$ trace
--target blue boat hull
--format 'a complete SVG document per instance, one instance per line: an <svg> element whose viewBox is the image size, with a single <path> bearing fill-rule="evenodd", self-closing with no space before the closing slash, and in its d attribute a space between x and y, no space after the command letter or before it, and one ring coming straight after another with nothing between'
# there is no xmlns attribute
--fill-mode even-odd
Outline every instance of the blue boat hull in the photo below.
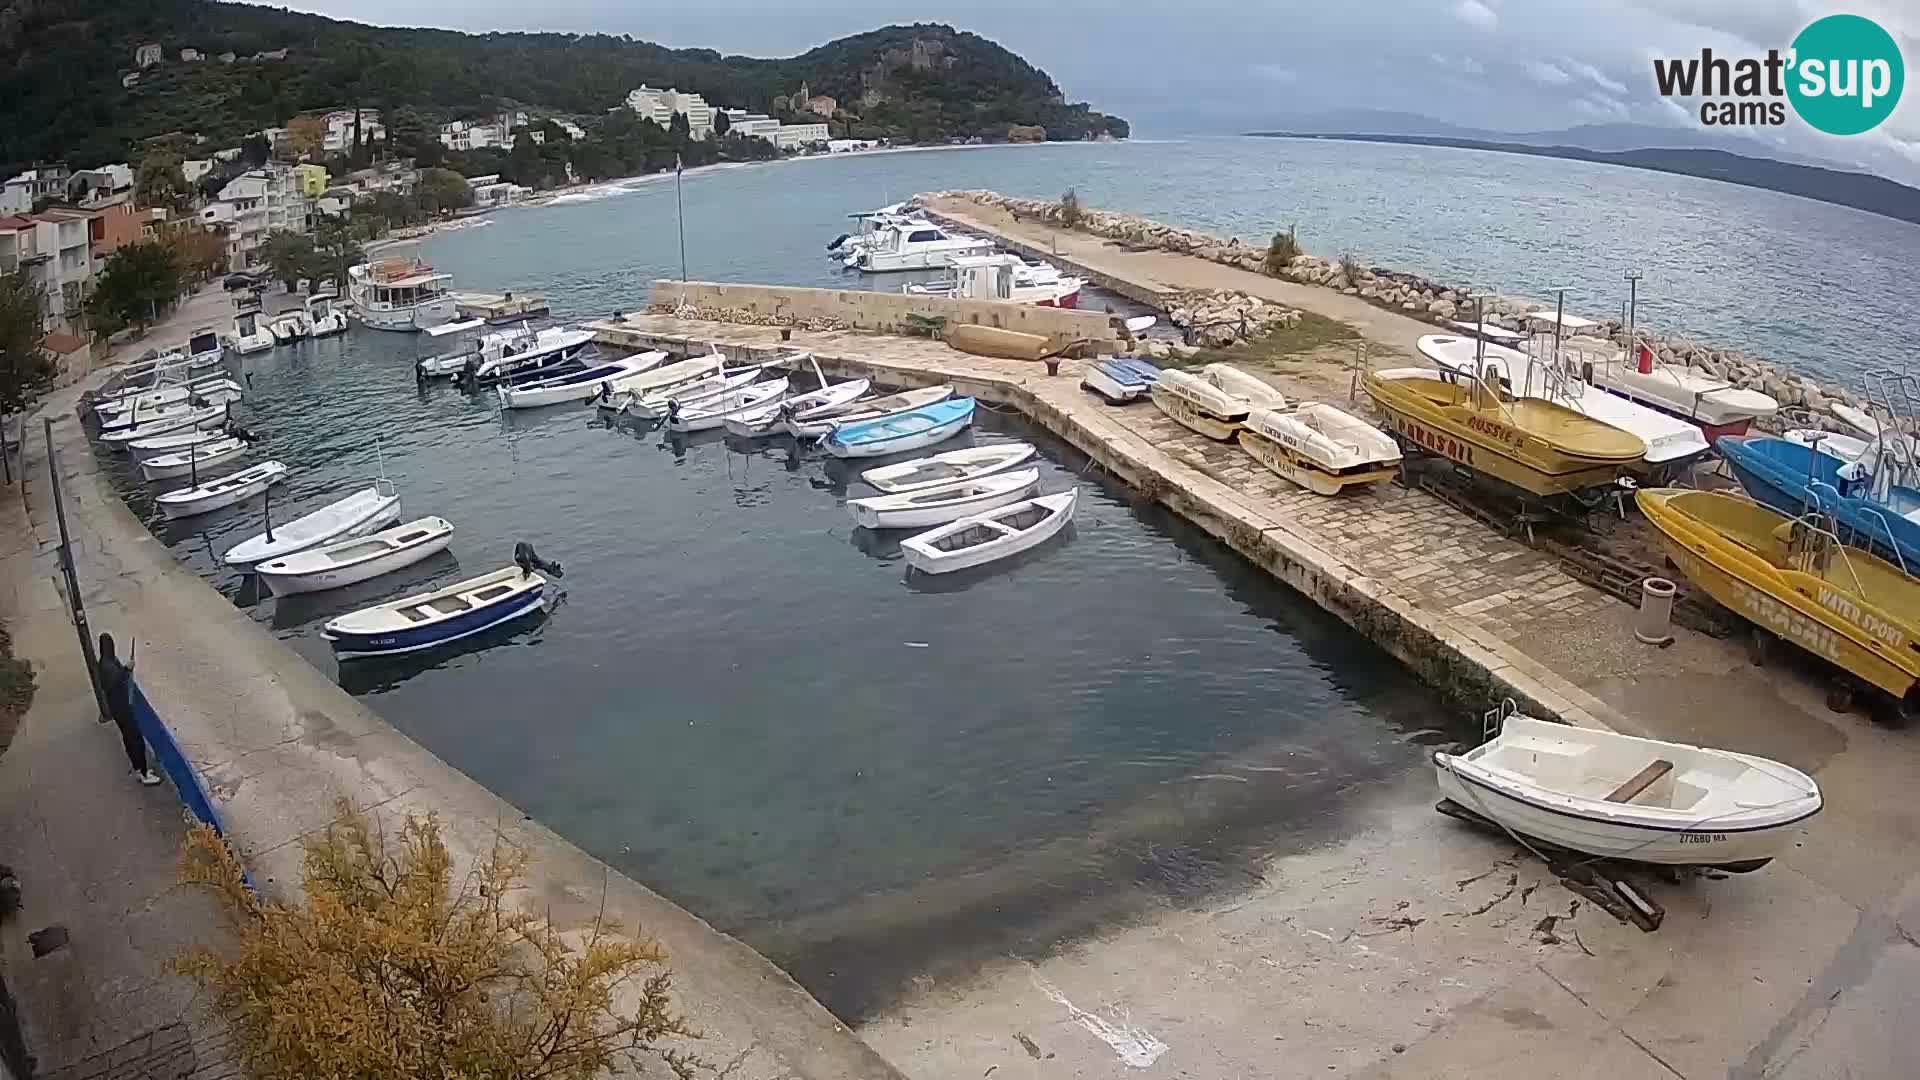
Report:
<svg viewBox="0 0 1920 1080"><path fill-rule="evenodd" d="M1795 443L1768 437L1723 438L1717 446L1747 494L1759 502L1786 515L1795 516L1815 511L1832 515L1844 542L1868 549L1913 572L1920 571L1920 525L1903 515L1920 508L1920 491L1894 486L1886 504L1858 497L1839 474L1841 463L1836 459Z"/></svg>
<svg viewBox="0 0 1920 1080"><path fill-rule="evenodd" d="M454 618L428 625L379 634L359 634L328 631L323 635L331 644L338 659L405 654L422 650L462 639L543 609L544 587L513 596L496 604L465 612Z"/></svg>

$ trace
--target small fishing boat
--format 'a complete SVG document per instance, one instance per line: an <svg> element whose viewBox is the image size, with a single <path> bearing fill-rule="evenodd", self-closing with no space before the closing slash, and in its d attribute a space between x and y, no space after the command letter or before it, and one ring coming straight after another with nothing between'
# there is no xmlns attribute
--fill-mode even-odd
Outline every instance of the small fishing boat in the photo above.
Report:
<svg viewBox="0 0 1920 1080"><path fill-rule="evenodd" d="M163 493L154 500L168 519L184 518L239 504L265 491L270 485L286 481L289 471L287 466L278 461L269 461L221 478L202 482L199 486Z"/></svg>
<svg viewBox="0 0 1920 1080"><path fill-rule="evenodd" d="M513 565L431 591L348 613L326 622L321 634L339 659L404 654L453 642L521 617L537 613L544 608L547 580L541 573Z"/></svg>
<svg viewBox="0 0 1920 1080"><path fill-rule="evenodd" d="M825 386L818 390L772 402L728 416L722 424L729 434L750 439L773 434L781 430L784 417L789 414L804 423L815 415L853 403L865 395L871 387L870 380L862 378Z"/></svg>
<svg viewBox="0 0 1920 1080"><path fill-rule="evenodd" d="M1726 436L1718 444L1719 451L1748 495L1790 517L1815 511L1831 515L1844 542L1869 548L1901 565L1908 573L1920 573L1920 490L1903 482L1909 472L1901 460L1887 460L1891 455L1871 453L1850 462L1797 441L1767 436Z"/></svg>
<svg viewBox="0 0 1920 1080"><path fill-rule="evenodd" d="M344 313L335 307L336 295L330 292L322 292L309 296L305 303L304 321L307 336L315 338L325 337L345 332L348 327L348 321Z"/></svg>
<svg viewBox="0 0 1920 1080"><path fill-rule="evenodd" d="M954 398L918 409L872 420L846 423L836 425L823 442L829 453L838 458L870 457L918 450L938 443L957 434L972 423L976 401L970 397Z"/></svg>
<svg viewBox="0 0 1920 1080"><path fill-rule="evenodd" d="M228 378L220 377L189 384L164 386L146 391L130 397L119 398L96 405L95 410L104 431L130 425L137 418L150 418L162 407L186 403L197 397L205 404L221 404L242 397L242 387Z"/></svg>
<svg viewBox="0 0 1920 1080"><path fill-rule="evenodd" d="M1517 713L1506 716L1495 738L1464 754L1434 753L1435 775L1442 793L1461 807L1520 834L1565 849L1600 857L1671 866L1702 866L1737 872L1754 871L1790 849L1805 823L1822 809L1823 799L1816 781L1792 767L1766 758L1537 720Z"/></svg>
<svg viewBox="0 0 1920 1080"><path fill-rule="evenodd" d="M1603 390L1699 426L1709 443L1716 443L1721 437L1745 435L1754 421L1772 417L1779 408L1775 398L1756 390L1744 389L1704 371L1676 364L1659 363L1645 344L1638 346L1634 363L1623 350L1590 367L1590 381Z"/></svg>
<svg viewBox="0 0 1920 1080"><path fill-rule="evenodd" d="M516 386L495 386L502 409L532 408L568 402L587 401L600 394L605 387L610 393L621 378L650 372L664 361L667 354L657 351L632 355L572 372Z"/></svg>
<svg viewBox="0 0 1920 1080"><path fill-rule="evenodd" d="M282 313L271 320L267 328L277 344L282 345L292 344L308 336L310 330L305 311L296 309Z"/></svg>
<svg viewBox="0 0 1920 1080"><path fill-rule="evenodd" d="M277 527L269 526L266 531L248 538L228 550L222 558L228 566L246 566L278 558L347 537L354 537L375 531L397 520L400 512L400 499L392 482L383 478L372 485Z"/></svg>
<svg viewBox="0 0 1920 1080"><path fill-rule="evenodd" d="M115 449L121 449L132 443L190 428L207 429L220 427L226 422L228 406L224 404L195 408L182 402L181 406L165 406L156 414L164 414L164 418L147 419L144 413L138 425L120 427L103 433L100 437L101 442Z"/></svg>
<svg viewBox="0 0 1920 1080"><path fill-rule="evenodd" d="M323 591L359 583L410 566L446 549L453 533L452 525L440 517L425 517L361 537L343 539L258 564L253 570L276 597Z"/></svg>
<svg viewBox="0 0 1920 1080"><path fill-rule="evenodd" d="M920 528L943 524L1029 498L1037 492L1040 481L1039 469L1029 468L905 492L848 500L847 506L856 524L869 529Z"/></svg>
<svg viewBox="0 0 1920 1080"><path fill-rule="evenodd" d="M1028 461L1036 452L1032 445L1022 442L1008 442L971 447L866 470L860 474L862 481L886 494L897 494L977 479L1007 470Z"/></svg>
<svg viewBox="0 0 1920 1080"><path fill-rule="evenodd" d="M1635 500L1683 576L1730 610L1770 634L1789 641L1884 694L1877 712L1883 719L1903 723L1920 711L1913 691L1920 674L1920 583L1896 566L1860 548L1844 545L1826 515L1789 516L1734 493L1644 488Z"/></svg>
<svg viewBox="0 0 1920 1080"><path fill-rule="evenodd" d="M1255 408L1249 412L1236 436L1240 445L1251 457L1279 475L1321 495L1333 496L1348 488L1378 484L1395 476L1401 463L1401 452L1392 438L1362 420L1331 405L1315 402L1300 402L1283 409Z"/></svg>
<svg viewBox="0 0 1920 1080"><path fill-rule="evenodd" d="M1034 498L956 521L903 540L901 547L910 567L922 573L938 574L973 568L1029 550L1056 535L1072 520L1077 502L1077 489L1062 493Z"/></svg>
<svg viewBox="0 0 1920 1080"><path fill-rule="evenodd" d="M250 444L244 440L232 437L214 437L183 450L168 454L156 455L139 463L144 478L149 482L205 474L223 465L243 457L250 450Z"/></svg>
<svg viewBox="0 0 1920 1080"><path fill-rule="evenodd" d="M637 394L633 390L622 394L607 394L598 399L599 407L621 411L641 419L654 420L664 419L673 403L678 402L683 408L703 404L712 398L741 389L752 384L766 370L766 365L755 365L745 368L716 370L703 378L686 373L668 384Z"/></svg>
<svg viewBox="0 0 1920 1080"><path fill-rule="evenodd" d="M1277 409L1286 407L1285 395L1258 378L1225 364L1211 364L1197 374L1174 370L1161 370L1150 390L1153 401L1168 417L1209 438L1224 441L1233 439L1251 408Z"/></svg>
<svg viewBox="0 0 1920 1080"><path fill-rule="evenodd" d="M669 404L667 427L674 432L687 433L716 429L722 426L728 418L752 411L771 402L776 402L786 394L790 381L786 376L765 382L754 384L718 395L693 406L683 406L677 400Z"/></svg>
<svg viewBox="0 0 1920 1080"><path fill-rule="evenodd" d="M1100 357L1084 373L1081 386L1112 404L1125 404L1147 396L1162 370L1145 360L1130 356Z"/></svg>
<svg viewBox="0 0 1920 1080"><path fill-rule="evenodd" d="M1448 369L1398 368L1369 372L1362 380L1363 388L1388 416L1392 431L1401 442L1449 459L1536 497L1558 496L1614 484L1623 471L1643 459L1646 445L1639 437L1546 400L1514 397L1484 379Z"/></svg>
<svg viewBox="0 0 1920 1080"><path fill-rule="evenodd" d="M797 438L823 438L832 432L836 426L874 420L906 413L948 400L954 391L950 385L938 385L854 402L835 408L818 410L805 419L791 415L783 416L783 425L787 433Z"/></svg>
<svg viewBox="0 0 1920 1080"><path fill-rule="evenodd" d="M157 457L180 453L193 447L223 440L231 436L224 426L207 429L192 429L136 440L125 444L136 463L143 463Z"/></svg>

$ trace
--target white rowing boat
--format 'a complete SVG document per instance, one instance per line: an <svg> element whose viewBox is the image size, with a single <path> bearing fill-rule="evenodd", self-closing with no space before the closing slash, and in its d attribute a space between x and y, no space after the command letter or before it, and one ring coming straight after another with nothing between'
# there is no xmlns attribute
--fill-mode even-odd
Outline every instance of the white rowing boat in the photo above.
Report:
<svg viewBox="0 0 1920 1080"><path fill-rule="evenodd" d="M783 430L783 419L790 415L803 424L816 415L830 412L859 400L870 388L870 380L864 378L830 385L807 394L789 397L727 416L723 425L729 434L745 438L758 438Z"/></svg>
<svg viewBox="0 0 1920 1080"><path fill-rule="evenodd" d="M672 402L679 401L683 407L702 403L714 397L752 384L766 368L763 364L741 369L715 369L700 367L689 369L680 377L644 391L602 396L598 403L600 408L619 410L640 419L653 420L664 419ZM699 376L700 370L711 373Z"/></svg>
<svg viewBox="0 0 1920 1080"><path fill-rule="evenodd" d="M976 515L921 533L902 542L904 556L912 569L929 574L938 574L973 568L1027 551L1056 535L1072 520L1077 502L1077 489L1063 493L1035 498Z"/></svg>
<svg viewBox="0 0 1920 1080"><path fill-rule="evenodd" d="M359 583L410 566L444 550L450 542L454 527L442 518L427 516L368 535L340 540L258 564L253 570L275 596L284 596L321 591Z"/></svg>
<svg viewBox="0 0 1920 1080"><path fill-rule="evenodd" d="M280 461L268 461L237 473L202 483L198 486L164 493L156 497L155 502L168 519L177 519L192 516L235 505L265 491L268 486L285 481L290 470Z"/></svg>
<svg viewBox="0 0 1920 1080"><path fill-rule="evenodd" d="M869 529L924 528L975 515L1032 497L1038 490L1040 479L1039 470L1030 468L905 492L848 500L847 506L856 524Z"/></svg>
<svg viewBox="0 0 1920 1080"><path fill-rule="evenodd" d="M143 463L157 457L180 453L189 448L223 440L230 437L226 429L222 426L209 429L198 428L134 440L125 444L135 461Z"/></svg>
<svg viewBox="0 0 1920 1080"><path fill-rule="evenodd" d="M836 425L879 419L900 414L941 402L952 396L953 388L949 385L938 385L849 403L835 408L819 410L804 420L795 416L785 416L782 423L787 433L798 438L820 438L830 434Z"/></svg>
<svg viewBox="0 0 1920 1080"><path fill-rule="evenodd" d="M1007 442L971 447L866 470L860 474L862 481L884 493L901 493L976 479L1007 470L1034 457L1035 447L1023 442Z"/></svg>
<svg viewBox="0 0 1920 1080"><path fill-rule="evenodd" d="M710 398L697 406L685 407L676 401L669 405L667 427L674 432L689 433L721 428L726 419L779 400L786 394L790 380L783 377L763 383L754 384Z"/></svg>
<svg viewBox="0 0 1920 1080"><path fill-rule="evenodd" d="M1712 866L1735 871L1755 870L1790 847L1804 823L1823 807L1819 787L1809 776L1779 762L1743 754L1551 723L1511 713L1494 739L1464 754L1433 754L1440 791L1461 807L1525 836L1590 855L1659 864Z"/></svg>
<svg viewBox="0 0 1920 1080"><path fill-rule="evenodd" d="M250 450L250 444L240 438L224 437L202 441L182 451L152 457L139 463L143 476L149 482L198 475L244 456Z"/></svg>
<svg viewBox="0 0 1920 1080"><path fill-rule="evenodd" d="M127 425L133 418L129 414L151 415L153 411L164 406L186 403L198 396L205 404L215 404L241 397L242 388L230 379L218 378L199 383L165 386L132 396L113 399L96 404L95 409L104 430Z"/></svg>
<svg viewBox="0 0 1920 1080"><path fill-rule="evenodd" d="M222 559L228 566L245 566L281 557L339 539L372 532L398 519L400 499L392 482L382 478L372 485L241 542L227 551Z"/></svg>
<svg viewBox="0 0 1920 1080"><path fill-rule="evenodd" d="M183 407L166 407L169 411L164 419L143 420L140 424L104 432L99 438L102 443L114 449L123 449L131 443L190 428L203 429L218 427L227 419L227 406L223 404L196 409Z"/></svg>

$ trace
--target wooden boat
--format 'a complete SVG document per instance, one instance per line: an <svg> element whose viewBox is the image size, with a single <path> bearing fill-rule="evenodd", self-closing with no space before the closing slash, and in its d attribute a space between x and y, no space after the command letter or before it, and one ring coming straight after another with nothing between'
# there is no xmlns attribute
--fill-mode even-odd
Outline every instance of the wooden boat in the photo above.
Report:
<svg viewBox="0 0 1920 1080"><path fill-rule="evenodd" d="M1765 631L1791 642L1883 693L1884 718L1903 721L1920 710L1912 692L1920 674L1920 582L1866 550L1842 545L1824 514L1793 518L1734 493L1646 488L1635 496L1642 513L1661 534L1663 545L1681 574L1730 610Z"/></svg>
<svg viewBox="0 0 1920 1080"><path fill-rule="evenodd" d="M540 573L511 566L438 589L339 616L325 624L320 637L329 642L340 659L409 653L456 641L543 609L547 580Z"/></svg>
<svg viewBox="0 0 1920 1080"><path fill-rule="evenodd" d="M722 424L729 434L744 438L757 438L781 431L784 417L790 414L803 423L816 414L839 408L857 401L867 393L871 385L870 380L862 378L829 385L809 393L790 397L729 415Z"/></svg>
<svg viewBox="0 0 1920 1080"><path fill-rule="evenodd" d="M1392 479L1402 462L1399 447L1390 437L1369 424L1333 406L1316 402L1302 402L1284 409L1255 408L1249 412L1236 436L1241 447L1254 459L1288 480L1322 495L1334 496L1349 487L1363 487Z"/></svg>
<svg viewBox="0 0 1920 1080"><path fill-rule="evenodd" d="M667 426L672 431L687 433L709 430L721 427L727 418L756 409L770 402L776 402L786 394L790 380L783 377L762 383L757 383L710 398L698 405L689 407L680 405L677 401L670 405Z"/></svg>
<svg viewBox="0 0 1920 1080"><path fill-rule="evenodd" d="M168 519L177 519L197 515L237 504L265 491L268 486L285 481L290 470L280 461L268 461L237 473L202 483L198 486L164 493L156 497L155 502Z"/></svg>
<svg viewBox="0 0 1920 1080"><path fill-rule="evenodd" d="M947 400L915 410L871 420L838 424L826 438L824 444L829 453L840 458L869 457L915 451L938 443L957 434L971 424L975 409L975 400L969 396Z"/></svg>
<svg viewBox="0 0 1920 1080"><path fill-rule="evenodd" d="M1032 458L1036 451L1032 445L1024 442L1008 442L971 447L866 470L860 474L862 481L889 495L977 479L1012 468Z"/></svg>
<svg viewBox="0 0 1920 1080"><path fill-rule="evenodd" d="M245 566L278 558L339 539L373 532L397 520L400 509L400 499L393 484L383 477L368 487L243 541L227 551L222 559L228 566Z"/></svg>
<svg viewBox="0 0 1920 1080"><path fill-rule="evenodd" d="M922 573L939 574L976 567L1029 550L1054 536L1072 520L1077 503L1077 488L1064 493L1038 497L947 524L906 539L901 546L909 567Z"/></svg>
<svg viewBox="0 0 1920 1080"><path fill-rule="evenodd" d="M1128 356L1098 358L1084 374L1080 385L1112 404L1125 404L1147 396L1162 370L1147 361Z"/></svg>
<svg viewBox="0 0 1920 1080"><path fill-rule="evenodd" d="M1174 370L1162 370L1150 391L1155 404L1170 417L1202 435L1222 441L1233 439L1252 408L1285 408L1285 396L1258 378L1225 364L1209 365L1198 374Z"/></svg>
<svg viewBox="0 0 1920 1080"><path fill-rule="evenodd" d="M1760 757L1547 722L1516 714L1506 717L1496 738L1464 754L1435 753L1433 759L1440 791L1460 806L1526 837L1598 857L1664 865L1713 867L1736 872L1754 871L1787 850L1824 803L1815 780L1788 765Z"/></svg>
<svg viewBox="0 0 1920 1080"><path fill-rule="evenodd" d="M450 542L454 527L442 518L429 516L364 536L339 540L258 564L253 570L275 596L284 596L321 591L359 583L410 566L444 550Z"/></svg>
<svg viewBox="0 0 1920 1080"><path fill-rule="evenodd" d="M1066 343L1053 337L972 324L949 325L942 333L943 340L954 349L975 355L1025 361L1038 361L1062 349Z"/></svg>
<svg viewBox="0 0 1920 1080"><path fill-rule="evenodd" d="M122 427L104 433L99 437L102 443L114 449L123 449L129 444L189 428L198 429L214 428L223 425L227 417L227 406L223 404L197 408L169 406L161 410L167 412L166 418L150 420L143 418L139 425Z"/></svg>
<svg viewBox="0 0 1920 1080"><path fill-rule="evenodd" d="M938 385L855 402L837 408L820 410L804 419L791 415L784 416L783 423L786 431L797 438L824 438L838 425L869 421L899 415L945 401L951 397L954 389L949 385Z"/></svg>
<svg viewBox="0 0 1920 1080"><path fill-rule="evenodd" d="M223 425L209 429L196 428L134 440L125 444L135 461L143 463L157 457L180 453L190 448L227 439L230 435Z"/></svg>
<svg viewBox="0 0 1920 1080"><path fill-rule="evenodd" d="M847 506L856 524L869 529L926 528L977 514L1032 497L1038 490L1040 479L1039 469L1023 469L911 491L849 500Z"/></svg>
<svg viewBox="0 0 1920 1080"><path fill-rule="evenodd" d="M767 365L755 365L737 369L716 369L706 376L680 378L641 393L604 394L598 401L598 407L622 411L641 419L664 419L672 403L677 401L684 407L700 404L714 397L751 385L765 369Z"/></svg>
<svg viewBox="0 0 1920 1080"><path fill-rule="evenodd" d="M665 352L650 352L632 355L575 371L516 386L496 385L495 391L503 409L519 409L590 400L604 391L616 392L622 379L651 372L666 359Z"/></svg>
<svg viewBox="0 0 1920 1080"><path fill-rule="evenodd" d="M1536 398L1516 398L1481 379L1449 370L1399 368L1369 372L1361 385L1389 417L1391 430L1402 442L1450 459L1532 495L1545 497L1573 493L1613 483L1620 474L1645 456L1645 444L1639 437L1556 404Z"/></svg>
<svg viewBox="0 0 1920 1080"><path fill-rule="evenodd" d="M230 437L215 437L195 444L182 451L152 457L139 463L143 476L149 482L204 474L244 456L250 450L250 444L242 439Z"/></svg>

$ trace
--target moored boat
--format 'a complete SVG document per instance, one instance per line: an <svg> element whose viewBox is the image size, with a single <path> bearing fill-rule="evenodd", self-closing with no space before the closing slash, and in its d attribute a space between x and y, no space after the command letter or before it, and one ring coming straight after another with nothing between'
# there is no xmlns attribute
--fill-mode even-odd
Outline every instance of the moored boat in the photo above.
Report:
<svg viewBox="0 0 1920 1080"><path fill-rule="evenodd" d="M953 387L943 384L854 402L841 406L817 411L804 420L792 415L785 415L782 422L787 433L797 438L825 438L836 426L880 419L909 412L948 400L952 396Z"/></svg>
<svg viewBox="0 0 1920 1080"><path fill-rule="evenodd" d="M939 281L909 284L903 287L904 295L995 301L1065 308L1075 308L1084 282L1081 278L1064 275L1056 268L1043 262L1027 262L1012 253L955 256L948 259L949 277Z"/></svg>
<svg viewBox="0 0 1920 1080"><path fill-rule="evenodd" d="M263 492L272 484L284 482L289 472L287 466L278 461L267 461L237 473L204 482L197 486L164 493L155 498L155 503L169 519L184 518L239 504Z"/></svg>
<svg viewBox="0 0 1920 1080"><path fill-rule="evenodd" d="M519 409L590 400L605 391L611 393L620 379L649 372L658 367L666 357L665 353L656 351L632 355L552 377L519 385L497 385L494 390L503 409Z"/></svg>
<svg viewBox="0 0 1920 1080"><path fill-rule="evenodd" d="M211 428L196 428L133 440L125 444L136 463L144 463L158 457L181 453L193 447L223 440L232 437L226 425L218 425Z"/></svg>
<svg viewBox="0 0 1920 1080"><path fill-rule="evenodd" d="M1083 374L1081 386L1112 404L1129 403L1147 395L1160 374L1161 369L1147 361L1129 356L1099 357Z"/></svg>
<svg viewBox="0 0 1920 1080"><path fill-rule="evenodd" d="M226 551L222 559L228 566L246 566L278 558L345 537L357 536L375 531L399 518L400 499L392 482L382 478L372 485L243 541Z"/></svg>
<svg viewBox="0 0 1920 1080"><path fill-rule="evenodd" d="M904 540L900 546L911 569L928 574L941 574L978 567L1035 548L1060 532L1073 518L1077 502L1078 488L1063 493L1041 496L955 521Z"/></svg>
<svg viewBox="0 0 1920 1080"><path fill-rule="evenodd" d="M228 413L228 404L212 405L196 408L183 403L156 410L155 418L149 419L143 413L139 423L110 430L101 434L100 442L119 450L130 444L190 428L201 429L217 428L225 423Z"/></svg>
<svg viewBox="0 0 1920 1080"><path fill-rule="evenodd" d="M914 451L940 442L957 434L972 423L976 401L970 397L954 398L918 409L870 420L837 424L823 442L830 455L842 458L867 457Z"/></svg>
<svg viewBox="0 0 1920 1080"><path fill-rule="evenodd" d="M320 338L345 332L348 328L347 318L335 305L336 296L330 292L321 292L309 296L305 302L305 331L308 337Z"/></svg>
<svg viewBox="0 0 1920 1080"><path fill-rule="evenodd" d="M1029 468L898 493L848 500L847 507L857 525L871 529L924 528L971 516L1031 497L1037 492L1040 481L1039 469Z"/></svg>
<svg viewBox="0 0 1920 1080"><path fill-rule="evenodd" d="M441 517L425 517L363 536L338 540L260 563L253 570L274 596L284 596L315 592L359 583L410 566L444 550L450 542L454 527Z"/></svg>
<svg viewBox="0 0 1920 1080"><path fill-rule="evenodd" d="M993 241L950 233L942 227L927 221L910 219L886 224L874 230L862 244L849 252L843 261L847 267L871 273L934 269L946 266L954 256L987 254L994 246Z"/></svg>
<svg viewBox="0 0 1920 1080"><path fill-rule="evenodd" d="M220 377L187 384L178 384L155 388L130 397L119 398L97 404L95 410L104 431L131 425L134 421L154 418L157 408L188 403L197 398L203 404L219 404L238 399L242 394L242 387L228 378Z"/></svg>
<svg viewBox="0 0 1920 1080"><path fill-rule="evenodd" d="M752 411L785 396L790 382L790 378L782 377L762 383L756 383L717 395L693 406L684 406L676 400L670 404L666 424L669 430L683 434L720 428L728 418Z"/></svg>
<svg viewBox="0 0 1920 1080"><path fill-rule="evenodd" d="M1018 466L1034 456L1035 448L1026 442L1006 442L971 447L866 470L860 474L862 481L884 493L893 494L977 479Z"/></svg>
<svg viewBox="0 0 1920 1080"><path fill-rule="evenodd" d="M452 275L435 271L432 266L418 259L392 258L350 267L348 271L349 299L353 315L370 328L401 332L415 332L455 320L458 316L457 301L446 289Z"/></svg>
<svg viewBox="0 0 1920 1080"><path fill-rule="evenodd" d="M671 403L678 402L684 407L700 404L714 397L751 385L766 368L763 364L740 369L728 369L699 366L684 371L665 383L644 391L627 391L620 394L606 393L596 400L598 407L623 412L641 419L655 420L665 418ZM701 371L711 372L702 377Z"/></svg>
<svg viewBox="0 0 1920 1080"><path fill-rule="evenodd" d="M510 565L484 575L340 616L326 623L320 636L331 644L337 658L344 659L409 653L446 644L543 610L548 582L541 573Z"/></svg>
<svg viewBox="0 0 1920 1080"><path fill-rule="evenodd" d="M154 456L139 463L144 478L149 482L209 473L246 455L251 445L244 440L233 437L219 437L207 440L173 453Z"/></svg>
<svg viewBox="0 0 1920 1080"><path fill-rule="evenodd" d="M1598 729L1547 722L1517 714L1506 716L1497 737L1464 754L1436 753L1433 758L1439 789L1459 806L1526 837L1592 856L1671 866L1704 866L1739 872L1753 871L1788 850L1824 802L1818 786L1809 776L1779 762L1734 752L1641 738Z"/></svg>
<svg viewBox="0 0 1920 1080"><path fill-rule="evenodd" d="M1252 458L1276 473L1319 494L1332 496L1350 487L1365 487L1395 477L1401 462L1400 448L1389 436L1349 413L1322 402L1301 402L1283 409L1255 408L1249 412L1235 438Z"/></svg>
<svg viewBox="0 0 1920 1080"><path fill-rule="evenodd" d="M292 344L308 336L310 328L304 310L296 309L281 314L273 318L268 325L269 332L277 344L282 345Z"/></svg>
<svg viewBox="0 0 1920 1080"><path fill-rule="evenodd" d="M790 414L803 423L815 415L839 408L859 400L870 388L870 380L862 378L829 385L806 394L792 396L732 414L725 418L723 426L730 435L743 438L757 438L773 434L781 430L784 416Z"/></svg>

